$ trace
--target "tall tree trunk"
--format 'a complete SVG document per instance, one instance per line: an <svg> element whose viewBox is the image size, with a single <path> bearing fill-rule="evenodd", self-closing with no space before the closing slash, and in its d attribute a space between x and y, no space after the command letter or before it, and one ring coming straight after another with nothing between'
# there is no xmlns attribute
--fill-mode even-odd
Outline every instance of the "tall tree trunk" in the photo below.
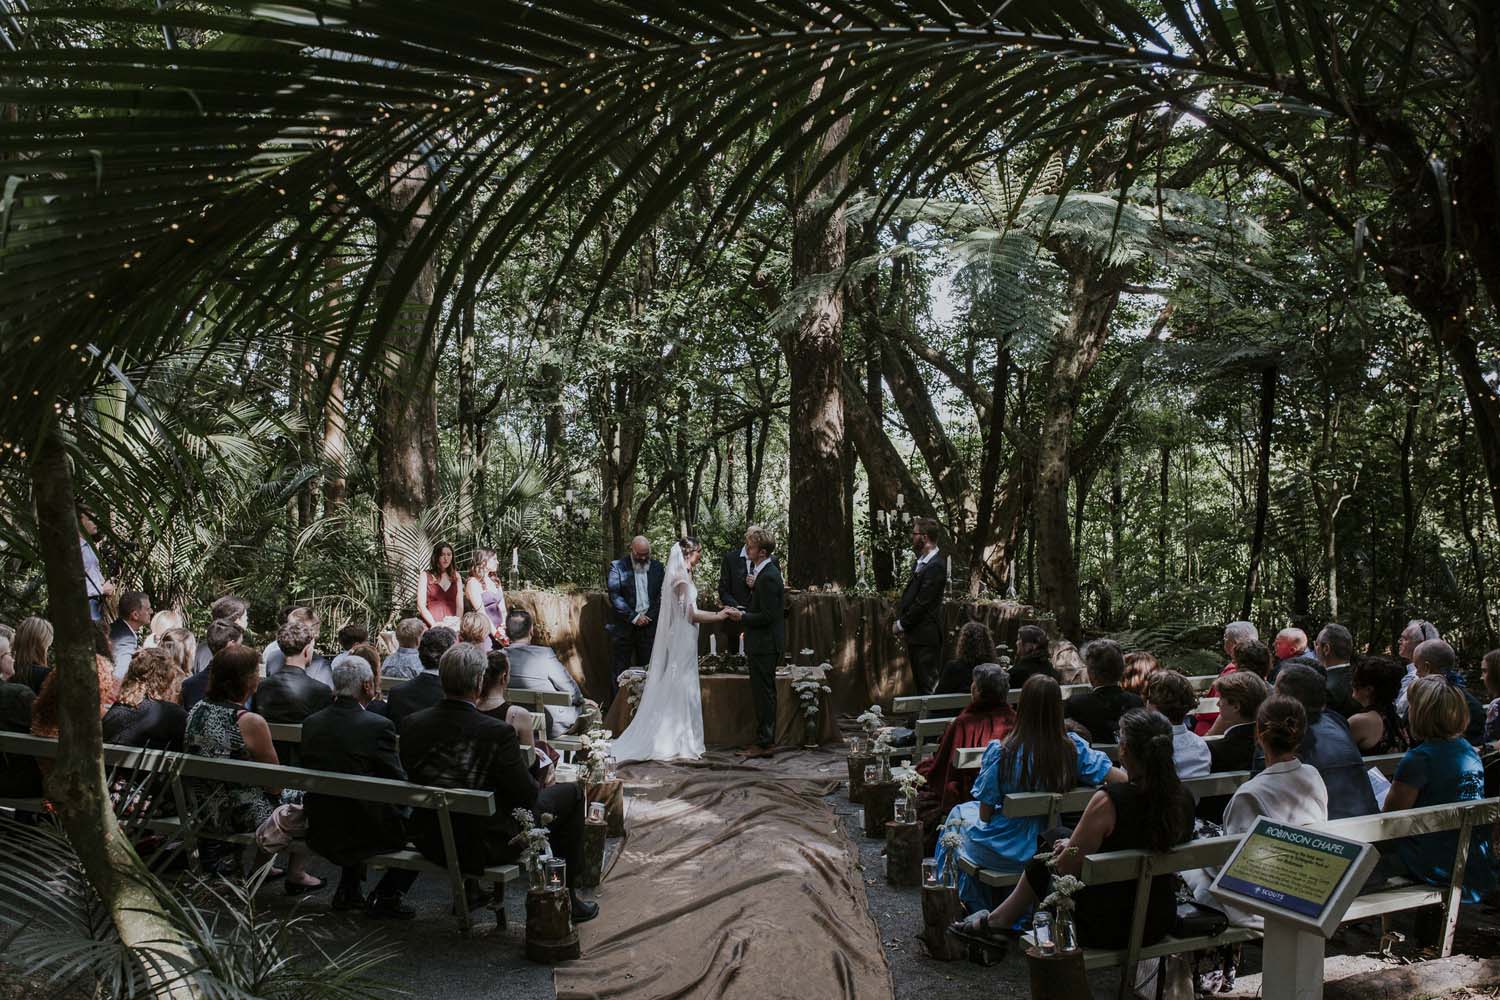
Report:
<svg viewBox="0 0 1500 1000"><path fill-rule="evenodd" d="M972 547L974 552L968 586L969 597L977 599L985 583L986 570L990 568L989 551L992 545L1003 499L998 493L1001 459L1003 450L1010 363L1009 339L1005 338L998 344L992 374L990 420L984 435L978 501ZM1008 575L1003 568L997 567L999 576Z"/></svg>
<svg viewBox="0 0 1500 1000"><path fill-rule="evenodd" d="M407 539L421 533L421 516L435 503L438 493L438 451L437 402L434 386L437 359L432 345L424 339L422 318L401 316L387 335L385 357L376 399L375 430L383 547L386 564L396 573L398 602L408 603L423 554L412 551ZM381 233L382 238L394 243L387 267L394 269L407 246L418 236L430 209L423 192L429 176L425 162L415 158L393 166L386 204L401 231ZM413 286L405 291L407 303L424 308L432 304L435 286L435 265L430 261L422 267Z"/></svg>
<svg viewBox="0 0 1500 1000"><path fill-rule="evenodd" d="M748 504L747 517L750 522L754 522L757 514L758 494L764 466L764 458L771 427L771 418L768 414L760 420L754 448L754 453L747 481L747 490Z"/></svg>
<svg viewBox="0 0 1500 1000"><path fill-rule="evenodd" d="M58 695L58 752L47 780L47 794L91 884L127 947L141 951L149 971L155 960L168 968L190 969L187 951L144 874L145 867L117 823L103 768L100 696L93 637L98 626L90 619L69 459L60 429L55 423L41 437L32 469L39 546L43 556L49 604L48 616L57 636L52 648ZM156 996L189 997L195 993L187 984L152 975Z"/></svg>
<svg viewBox="0 0 1500 1000"><path fill-rule="evenodd" d="M1410 584L1414 552L1414 542L1418 515L1412 471L1412 461L1417 413L1417 393L1410 389L1406 395L1406 407L1399 449L1399 471L1402 501L1403 525L1398 575L1391 611L1391 634L1397 638L1408 618L1406 600Z"/></svg>
<svg viewBox="0 0 1500 1000"><path fill-rule="evenodd" d="M876 355L868 360L866 375L865 399L873 426L871 431L884 437L884 396L880 366ZM872 544L871 558L875 587L883 592L895 587L895 563L891 552L882 545ZM869 507L868 516L872 540L880 536L880 513L884 509L874 483L881 470L875 466L881 464L866 461L865 466L869 488L868 493Z"/></svg>
<svg viewBox="0 0 1500 1000"><path fill-rule="evenodd" d="M459 495L460 527L466 534L472 532L474 520L474 481L479 463L476 444L477 409L475 392L477 351L475 311L475 303L472 295L462 304L459 327L457 403L458 407L457 422L460 472L459 483Z"/></svg>
<svg viewBox="0 0 1500 1000"><path fill-rule="evenodd" d="M845 446L842 394L843 295L836 287L816 293L803 309L796 330L785 341L791 385L789 428L790 491L788 584L794 587L853 584L854 571L851 534L844 492L843 466ZM810 187L803 179L837 148L848 133L849 119L841 117L828 125L794 181L794 215L792 245L793 286L800 286L813 277L841 272L845 266L846 230L842 208L831 210L825 202L841 192L848 178L848 158L840 158L836 166ZM815 82L811 99L817 99L827 79Z"/></svg>
<svg viewBox="0 0 1500 1000"><path fill-rule="evenodd" d="M1277 366L1273 364L1263 370L1261 378L1256 496L1253 532L1250 543L1246 586L1241 615L1242 620L1250 620L1254 598L1259 588L1264 554L1265 531L1269 508L1270 476L1270 464L1276 393L1279 374Z"/></svg>
<svg viewBox="0 0 1500 1000"><path fill-rule="evenodd" d="M1122 466L1119 450L1115 449L1110 465L1111 482L1110 499L1110 534L1109 557L1106 565L1105 582L1100 601L1100 627L1108 631L1113 631L1117 629L1115 600L1122 576L1122 545L1124 512Z"/></svg>
<svg viewBox="0 0 1500 1000"><path fill-rule="evenodd" d="M1157 532L1157 586L1159 591L1164 590L1166 586L1169 545L1168 527L1170 512L1170 489L1171 447L1170 442L1164 441L1160 447L1159 480L1159 502Z"/></svg>
<svg viewBox="0 0 1500 1000"><path fill-rule="evenodd" d="M1494 645L1494 629L1491 617L1492 612L1487 594L1486 568L1482 548L1476 535L1470 510L1470 485L1469 462L1466 439L1469 422L1469 411L1460 405L1460 431L1456 461L1458 472L1458 496L1461 527L1469 549L1471 567L1475 577L1475 589L1484 645L1487 649Z"/></svg>
<svg viewBox="0 0 1500 1000"><path fill-rule="evenodd" d="M323 489L324 512L329 515L341 509L346 503L348 451L347 424L347 406L343 376L337 365L337 352L330 350L324 352L322 369L327 382L326 399L324 404L321 455L325 470Z"/></svg>

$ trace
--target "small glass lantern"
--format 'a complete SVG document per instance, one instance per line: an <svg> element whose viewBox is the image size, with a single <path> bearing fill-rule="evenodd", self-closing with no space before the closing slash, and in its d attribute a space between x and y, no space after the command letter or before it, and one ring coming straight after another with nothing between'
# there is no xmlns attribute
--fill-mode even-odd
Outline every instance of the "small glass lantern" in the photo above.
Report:
<svg viewBox="0 0 1500 1000"><path fill-rule="evenodd" d="M1038 952L1044 955L1053 954L1056 950L1056 943L1053 937L1051 914L1045 910L1038 910L1033 917L1032 929L1033 939Z"/></svg>
<svg viewBox="0 0 1500 1000"><path fill-rule="evenodd" d="M852 756L861 756L864 752L864 740L858 736L853 736L848 739L849 753Z"/></svg>
<svg viewBox="0 0 1500 1000"><path fill-rule="evenodd" d="M921 869L922 873L922 885L927 888L935 888L941 884L939 873L938 864L935 858L927 858L922 861Z"/></svg>
<svg viewBox="0 0 1500 1000"><path fill-rule="evenodd" d="M618 763L617 758L611 754L605 758L605 781L611 781L616 780Z"/></svg>
<svg viewBox="0 0 1500 1000"><path fill-rule="evenodd" d="M881 779L881 770L879 764L867 764L864 768L864 781L865 785L874 785L879 783Z"/></svg>
<svg viewBox="0 0 1500 1000"><path fill-rule="evenodd" d="M591 802L588 807L586 822L598 825L606 825L606 808L604 803L600 802Z"/></svg>
<svg viewBox="0 0 1500 1000"><path fill-rule="evenodd" d="M904 824L912 821L914 811L912 802L907 796L899 796L894 800L893 821L898 824Z"/></svg>
<svg viewBox="0 0 1500 1000"><path fill-rule="evenodd" d="M566 860L559 858L552 857L545 860L546 891L560 891L566 888Z"/></svg>

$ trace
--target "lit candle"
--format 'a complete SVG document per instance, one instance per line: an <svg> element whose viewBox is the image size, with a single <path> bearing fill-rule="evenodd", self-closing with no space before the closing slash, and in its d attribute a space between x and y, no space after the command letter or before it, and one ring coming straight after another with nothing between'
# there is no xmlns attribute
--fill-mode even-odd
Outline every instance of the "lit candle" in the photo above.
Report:
<svg viewBox="0 0 1500 1000"><path fill-rule="evenodd" d="M519 551L518 547L513 547L512 560L512 573L519 574Z"/></svg>
<svg viewBox="0 0 1500 1000"><path fill-rule="evenodd" d="M717 656L717 634L710 634L710 656Z"/></svg>
<svg viewBox="0 0 1500 1000"><path fill-rule="evenodd" d="M904 495L898 493L896 497L896 508L899 510L903 508L904 504Z"/></svg>
<svg viewBox="0 0 1500 1000"><path fill-rule="evenodd" d="M744 634L742 631L739 641L739 655L744 656L746 655L746 647Z"/></svg>
<svg viewBox="0 0 1500 1000"><path fill-rule="evenodd" d="M572 504L575 498L575 492L572 488L565 491L565 500L567 504Z"/></svg>

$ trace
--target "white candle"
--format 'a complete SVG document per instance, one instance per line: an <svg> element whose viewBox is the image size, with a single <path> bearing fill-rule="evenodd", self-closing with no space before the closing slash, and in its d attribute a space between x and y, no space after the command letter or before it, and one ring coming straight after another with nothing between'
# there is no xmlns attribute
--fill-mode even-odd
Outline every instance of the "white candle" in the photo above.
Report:
<svg viewBox="0 0 1500 1000"><path fill-rule="evenodd" d="M519 574L519 551L518 547L513 547L512 560L512 572Z"/></svg>
<svg viewBox="0 0 1500 1000"><path fill-rule="evenodd" d="M717 656L717 634L710 634L710 655Z"/></svg>
<svg viewBox="0 0 1500 1000"><path fill-rule="evenodd" d="M903 508L904 504L904 495L898 493L896 497L896 508L899 510Z"/></svg>
<svg viewBox="0 0 1500 1000"><path fill-rule="evenodd" d="M565 499L568 504L574 503L575 495L575 491L571 489L565 490Z"/></svg>
<svg viewBox="0 0 1500 1000"><path fill-rule="evenodd" d="M739 641L739 655L744 656L746 653L745 637L742 631Z"/></svg>
<svg viewBox="0 0 1500 1000"><path fill-rule="evenodd" d="M947 577L951 582L952 578L952 565L951 556L946 557L946 571Z"/></svg>

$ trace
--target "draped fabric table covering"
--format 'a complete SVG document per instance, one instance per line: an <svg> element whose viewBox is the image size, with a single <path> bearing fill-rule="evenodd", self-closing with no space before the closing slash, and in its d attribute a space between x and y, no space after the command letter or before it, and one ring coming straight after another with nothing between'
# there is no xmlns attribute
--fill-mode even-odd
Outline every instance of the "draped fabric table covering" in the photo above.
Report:
<svg viewBox="0 0 1500 1000"><path fill-rule="evenodd" d="M756 721L748 674L712 674L699 677L702 701L705 742L706 746L740 746L754 743ZM790 676L777 676L777 695L776 741L778 745L801 746L804 740L804 728L799 702L792 688ZM838 726L825 694L819 698L820 712L819 743L828 743L838 740ZM625 729L628 706L624 696L616 698L604 720L603 727L617 735Z"/></svg>

